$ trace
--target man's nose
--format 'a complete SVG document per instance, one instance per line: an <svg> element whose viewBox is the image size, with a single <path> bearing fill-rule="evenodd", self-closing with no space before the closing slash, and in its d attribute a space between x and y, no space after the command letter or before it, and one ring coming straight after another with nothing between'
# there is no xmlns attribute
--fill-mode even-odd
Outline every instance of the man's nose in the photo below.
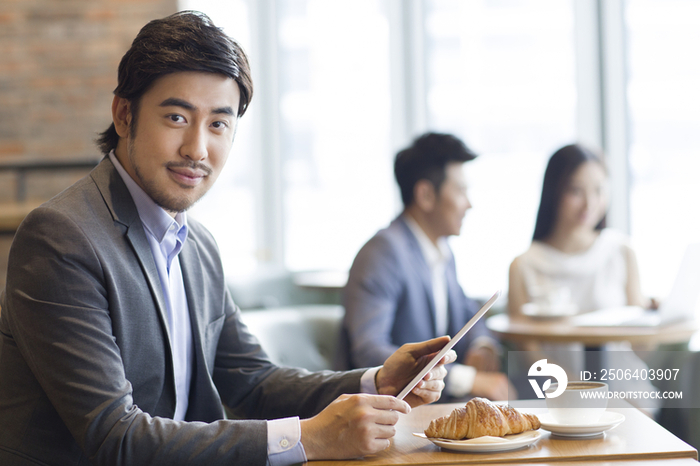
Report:
<svg viewBox="0 0 700 466"><path fill-rule="evenodd" d="M208 157L207 145L206 130L198 127L193 126L187 131L180 150L180 155L194 161L202 161Z"/></svg>

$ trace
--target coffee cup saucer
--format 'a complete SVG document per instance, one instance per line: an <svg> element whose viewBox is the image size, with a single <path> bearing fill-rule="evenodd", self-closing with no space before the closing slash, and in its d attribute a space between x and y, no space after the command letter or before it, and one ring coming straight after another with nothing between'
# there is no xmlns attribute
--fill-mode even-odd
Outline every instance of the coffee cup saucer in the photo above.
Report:
<svg viewBox="0 0 700 466"><path fill-rule="evenodd" d="M583 424L573 424L561 423L557 421L548 413L537 415L541 423L541 428L561 437L591 437L599 435L619 425L625 420L625 416L620 413L609 411L605 411L599 420L593 423Z"/></svg>

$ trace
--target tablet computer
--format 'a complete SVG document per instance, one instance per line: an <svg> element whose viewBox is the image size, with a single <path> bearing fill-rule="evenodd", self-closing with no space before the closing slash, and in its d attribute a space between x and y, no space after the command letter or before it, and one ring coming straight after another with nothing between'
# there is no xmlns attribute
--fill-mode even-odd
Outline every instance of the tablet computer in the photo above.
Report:
<svg viewBox="0 0 700 466"><path fill-rule="evenodd" d="M435 356L414 378L397 396L401 401L425 376L429 371L433 369L449 350L453 348L476 323L492 306L501 295L501 291L499 289L464 326Z"/></svg>

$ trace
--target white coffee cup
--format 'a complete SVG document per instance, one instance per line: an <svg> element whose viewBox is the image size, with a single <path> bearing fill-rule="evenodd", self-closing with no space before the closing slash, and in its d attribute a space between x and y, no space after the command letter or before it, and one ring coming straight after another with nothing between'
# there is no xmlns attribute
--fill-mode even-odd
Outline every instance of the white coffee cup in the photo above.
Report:
<svg viewBox="0 0 700 466"><path fill-rule="evenodd" d="M560 424L579 425L593 424L599 420L607 408L608 398L608 385L601 382L569 381L565 390L559 396L552 398L546 396L556 390L558 384L553 384L545 391L546 403L550 416Z"/></svg>
<svg viewBox="0 0 700 466"><path fill-rule="evenodd" d="M570 289L566 287L540 287L533 292L533 301L523 304L522 309L523 314L531 316L553 316L574 315L578 309L576 305L573 301Z"/></svg>

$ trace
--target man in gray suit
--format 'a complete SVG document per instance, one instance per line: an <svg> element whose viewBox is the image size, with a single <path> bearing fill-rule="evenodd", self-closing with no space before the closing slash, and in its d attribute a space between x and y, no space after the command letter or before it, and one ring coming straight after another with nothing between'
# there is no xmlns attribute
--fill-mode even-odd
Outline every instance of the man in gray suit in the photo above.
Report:
<svg viewBox="0 0 700 466"><path fill-rule="evenodd" d="M145 25L120 63L118 84L112 106L113 125L98 140L106 158L89 175L30 214L18 229L10 252L7 285L0 302L0 462L3 466L39 464L64 465L289 464L322 458L353 458L387 448L400 413L439 398L446 372L442 365L432 370L404 402L393 397L446 342L444 338L402 347L378 367L367 370L316 373L274 366L240 320L240 313L227 292L218 250L210 233L184 212L212 186L228 156L239 117L245 112L253 91L244 51L203 15L185 11ZM236 420L224 420L223 404L229 408ZM451 352L441 363L452 362L457 357Z"/></svg>
<svg viewBox="0 0 700 466"><path fill-rule="evenodd" d="M414 141L411 146L399 152L395 160L395 176L401 192L404 210L388 227L380 231L364 245L354 260L343 296L345 310L337 368L350 368L377 364L403 344L447 334L454 335L479 309L478 303L466 297L456 278L455 259L445 239L451 235L459 235L463 218L470 207L462 164L477 157L460 139L448 134L427 133ZM481 320L455 348L460 364L452 365L446 381L445 398L449 400L471 395L497 399L508 399L509 384L505 375L499 372L499 345L492 339Z"/></svg>

